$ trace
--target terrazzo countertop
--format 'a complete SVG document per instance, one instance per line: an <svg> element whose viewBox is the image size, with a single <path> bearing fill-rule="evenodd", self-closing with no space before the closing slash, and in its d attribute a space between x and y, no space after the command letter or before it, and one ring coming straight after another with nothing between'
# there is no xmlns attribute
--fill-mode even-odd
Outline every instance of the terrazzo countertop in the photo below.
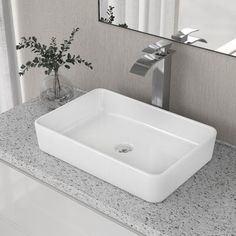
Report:
<svg viewBox="0 0 236 236"><path fill-rule="evenodd" d="M48 112L43 103L36 99L30 102L26 103L0 115L0 160L45 183L77 200L78 200L123 224L134 229L144 235L167 236L180 236L178 235L194 236L198 235L205 236L236 236L236 148L222 143L217 143L215 147L213 159L162 203L155 204L146 202L89 174L39 150L34 127L34 120L40 116Z"/></svg>

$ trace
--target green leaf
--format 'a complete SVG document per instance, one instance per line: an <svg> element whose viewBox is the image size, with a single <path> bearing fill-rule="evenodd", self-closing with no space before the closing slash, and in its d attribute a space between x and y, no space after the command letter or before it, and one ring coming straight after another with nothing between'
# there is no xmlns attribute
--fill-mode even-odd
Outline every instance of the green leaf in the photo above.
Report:
<svg viewBox="0 0 236 236"><path fill-rule="evenodd" d="M67 52L70 48L71 45L74 40L75 35L79 30L79 28L74 28L66 41L65 39L62 44L58 47L56 42L56 38L52 37L50 42L48 46L40 43L35 36L29 37L28 38L24 37L21 38L21 42L16 46L16 50L19 50L23 48L29 48L31 52L35 53L36 57L31 61L29 61L25 64L21 65L19 75L23 75L31 68L37 67L41 67L45 68L44 73L48 75L50 72L63 66L67 69L71 69L71 65L75 65L77 63L81 63L83 62L85 66L92 68L91 62L88 62L79 56L73 55Z"/></svg>

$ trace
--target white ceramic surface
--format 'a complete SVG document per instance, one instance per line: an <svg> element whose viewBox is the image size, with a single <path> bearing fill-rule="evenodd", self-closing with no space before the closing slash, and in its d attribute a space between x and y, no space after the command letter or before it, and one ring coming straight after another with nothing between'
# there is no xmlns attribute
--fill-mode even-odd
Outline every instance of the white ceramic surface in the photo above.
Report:
<svg viewBox="0 0 236 236"><path fill-rule="evenodd" d="M154 202L161 202L211 159L217 132L214 128L129 98L107 90L101 89L96 89L53 111L43 116L36 120L35 124L38 141L40 149L52 155L137 196L147 201Z"/></svg>

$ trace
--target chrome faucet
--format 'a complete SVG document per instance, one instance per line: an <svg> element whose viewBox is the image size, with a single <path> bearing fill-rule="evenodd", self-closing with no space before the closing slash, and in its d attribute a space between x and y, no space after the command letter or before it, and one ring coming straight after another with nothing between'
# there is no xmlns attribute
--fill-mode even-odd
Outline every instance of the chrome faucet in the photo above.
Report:
<svg viewBox="0 0 236 236"><path fill-rule="evenodd" d="M152 105L162 108L169 111L170 84L171 76L171 69L172 55L175 51L171 49L171 42L167 40L161 40L150 45L142 51L146 53L146 54L136 61L132 67L130 72L137 75L145 77L146 75L150 75L152 78ZM147 73L152 70L152 73Z"/></svg>
<svg viewBox="0 0 236 236"><path fill-rule="evenodd" d="M179 30L176 34L171 36L171 38L175 40L176 41L190 45L195 44L193 43L200 42L207 43L207 41L205 39L189 35L195 32L200 31L198 29L186 28L181 29L183 30Z"/></svg>

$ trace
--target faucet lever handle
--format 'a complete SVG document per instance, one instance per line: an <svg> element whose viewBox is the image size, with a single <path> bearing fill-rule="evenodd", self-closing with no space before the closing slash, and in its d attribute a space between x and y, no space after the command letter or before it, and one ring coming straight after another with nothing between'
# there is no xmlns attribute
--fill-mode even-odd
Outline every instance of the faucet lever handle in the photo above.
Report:
<svg viewBox="0 0 236 236"><path fill-rule="evenodd" d="M170 37L175 40L180 42L184 42L187 41L189 35L195 32L199 31L199 29L188 28L184 28L180 30L175 34Z"/></svg>
<svg viewBox="0 0 236 236"><path fill-rule="evenodd" d="M142 50L144 52L150 54L152 54L156 52L163 51L165 53L167 53L169 49L170 49L172 44L169 40L163 40L165 39L161 40L155 43L151 44L146 48Z"/></svg>

